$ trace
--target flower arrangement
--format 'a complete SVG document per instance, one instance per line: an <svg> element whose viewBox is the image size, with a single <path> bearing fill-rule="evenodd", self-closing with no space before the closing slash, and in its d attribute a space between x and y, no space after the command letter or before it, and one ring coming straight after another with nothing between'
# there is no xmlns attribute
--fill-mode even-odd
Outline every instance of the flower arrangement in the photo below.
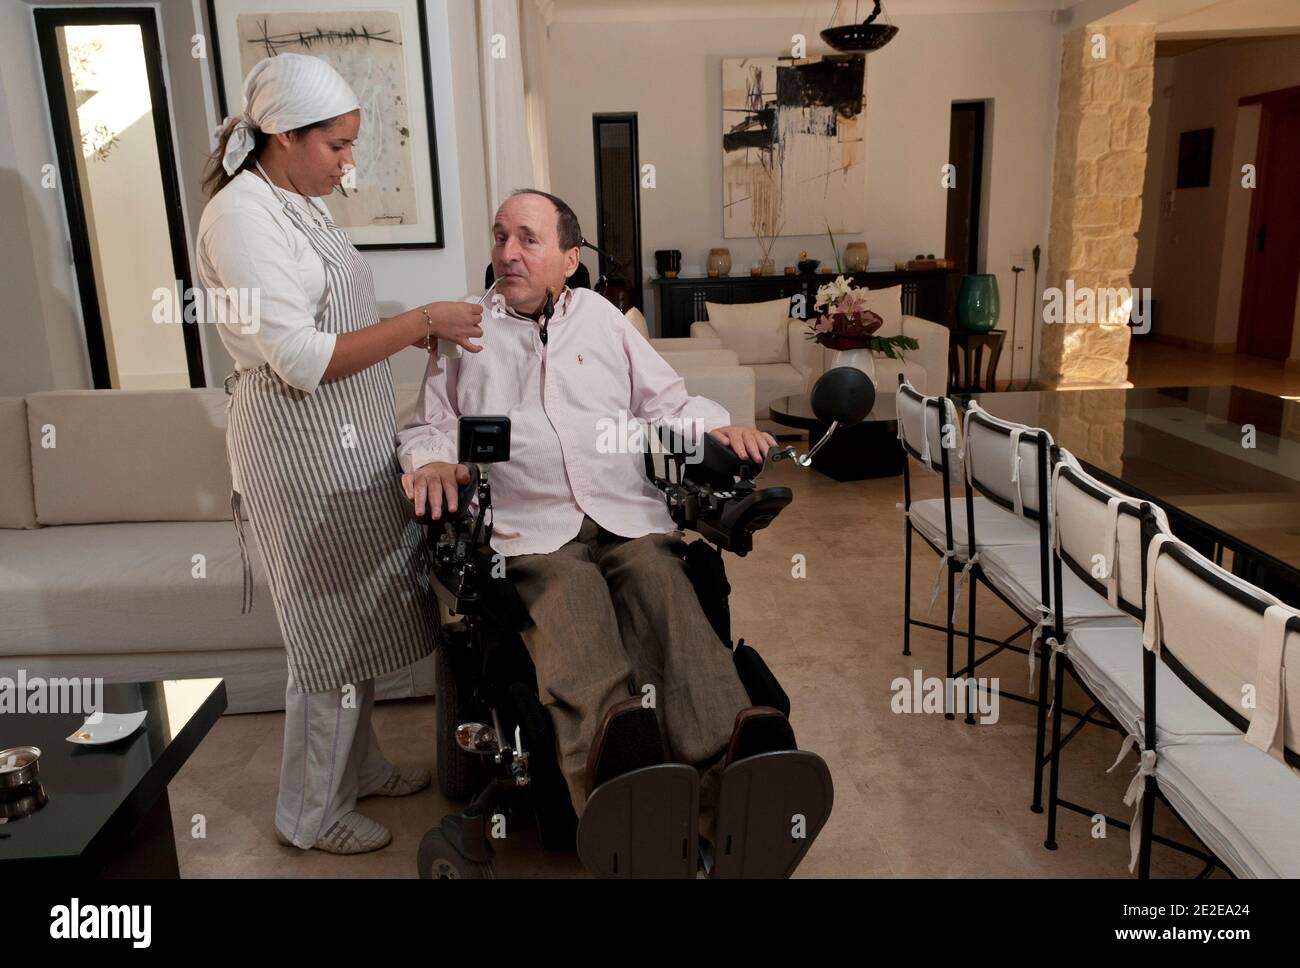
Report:
<svg viewBox="0 0 1300 968"><path fill-rule="evenodd" d="M868 289L855 287L841 274L834 281L819 288L814 308L820 313L809 325L808 338L830 349L837 350L870 349L892 359L901 358L903 350L918 350L919 344L915 338L900 335L884 337L874 335L883 324L883 318L865 307Z"/></svg>

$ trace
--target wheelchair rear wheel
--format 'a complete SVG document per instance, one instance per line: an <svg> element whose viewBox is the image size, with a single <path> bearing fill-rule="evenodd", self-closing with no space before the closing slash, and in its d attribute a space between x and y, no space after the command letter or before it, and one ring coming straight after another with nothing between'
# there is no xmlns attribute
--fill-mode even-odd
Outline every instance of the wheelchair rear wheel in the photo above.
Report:
<svg viewBox="0 0 1300 968"><path fill-rule="evenodd" d="M494 875L492 864L471 861L462 856L447 839L439 827L434 827L426 833L420 844L417 857L417 871L421 879L492 879Z"/></svg>
<svg viewBox="0 0 1300 968"><path fill-rule="evenodd" d="M470 800L481 790L487 780L481 756L466 752L456 743L456 729L463 721L466 711L450 650L461 645L453 642L452 633L435 649L436 769L439 788L444 797L454 801Z"/></svg>

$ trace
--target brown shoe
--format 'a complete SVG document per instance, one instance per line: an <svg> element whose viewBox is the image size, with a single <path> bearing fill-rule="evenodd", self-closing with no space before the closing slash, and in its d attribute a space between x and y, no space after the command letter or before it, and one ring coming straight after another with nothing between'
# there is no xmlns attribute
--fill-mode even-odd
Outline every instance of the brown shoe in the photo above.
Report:
<svg viewBox="0 0 1300 968"><path fill-rule="evenodd" d="M737 715L732 735L727 748L724 766L728 766L737 761L762 753L797 749L793 730L784 714L772 707L754 706L741 710Z"/></svg>
<svg viewBox="0 0 1300 968"><path fill-rule="evenodd" d="M664 747L654 710L643 707L639 695L619 702L607 710L590 749L587 763L588 795L606 781L634 770L665 762Z"/></svg>

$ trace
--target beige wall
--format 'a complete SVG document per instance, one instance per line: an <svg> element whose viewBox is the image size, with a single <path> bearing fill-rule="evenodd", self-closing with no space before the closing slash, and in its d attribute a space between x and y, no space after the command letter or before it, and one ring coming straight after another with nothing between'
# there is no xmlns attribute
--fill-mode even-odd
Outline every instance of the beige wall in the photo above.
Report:
<svg viewBox="0 0 1300 968"><path fill-rule="evenodd" d="M1241 186L1240 159L1254 153L1248 132L1239 141L1238 124L1258 124L1258 115L1238 110L1240 97L1300 84L1300 37L1282 37L1204 48L1175 58L1169 111L1163 133L1153 127L1151 139L1163 138L1165 149L1159 170L1148 168L1145 201L1149 209L1175 189L1179 134L1184 131L1207 127L1215 128L1210 187L1175 191L1172 214L1160 206L1158 225L1151 230L1157 239L1152 289L1160 311L1157 334L1203 344L1235 344L1245 230L1241 222L1249 213L1248 190Z"/></svg>
<svg viewBox="0 0 1300 968"><path fill-rule="evenodd" d="M987 267L999 275L1005 328L1011 323L1014 259L1024 266L1034 244L1046 245L1061 31L1048 12L907 16L905 7L891 13L901 32L885 49L867 56L866 231L860 236L836 237L841 246L859 239L868 242L873 263L891 264L921 252L943 253L947 197L940 183L940 167L947 159L951 102L992 98L991 150L992 176L985 202L988 210ZM573 205L589 237L596 238L591 114L632 110L638 114L641 162L657 166L657 188L641 190L643 273L653 276L653 251L663 247L683 250L683 274L701 273L709 247L725 245L732 251L734 274L757 262L758 248L753 239L723 239L721 210L721 60L725 57L788 53L792 32L806 32L811 54L822 50L809 15L709 21L554 23L549 32L549 146L553 189ZM778 267L792 263L802 248L829 263L829 242L824 235L778 239L773 255ZM1019 376L1027 373L1031 271L1021 278ZM1002 355L1003 375L1009 372L1011 352Z"/></svg>
<svg viewBox="0 0 1300 968"><path fill-rule="evenodd" d="M1132 287L1137 288L1154 288L1156 259L1158 248L1165 151L1169 111L1173 95L1173 83L1176 58L1156 58L1154 63L1153 100L1150 112L1147 165L1143 191L1143 205L1138 238L1138 253L1132 276Z"/></svg>

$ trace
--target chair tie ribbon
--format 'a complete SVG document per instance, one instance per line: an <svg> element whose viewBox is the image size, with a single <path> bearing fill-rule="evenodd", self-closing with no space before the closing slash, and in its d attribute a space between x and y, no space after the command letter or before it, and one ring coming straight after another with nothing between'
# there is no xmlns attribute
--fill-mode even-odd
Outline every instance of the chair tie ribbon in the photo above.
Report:
<svg viewBox="0 0 1300 968"><path fill-rule="evenodd" d="M980 556L978 552L967 560L961 570L957 580L951 613L950 614L950 622L955 624L956 620L956 610L961 597L962 590L969 578L971 570L980 561Z"/></svg>
<svg viewBox="0 0 1300 968"><path fill-rule="evenodd" d="M1145 779L1156 774L1157 758L1157 751L1142 749L1138 767L1127 789L1123 802L1134 807L1134 815L1130 827L1130 854L1129 871L1136 867L1141 845L1141 807L1145 789ZM1140 738L1135 734L1129 734L1124 740L1117 758L1114 763L1107 771L1108 774L1118 767L1131 749L1140 748Z"/></svg>

